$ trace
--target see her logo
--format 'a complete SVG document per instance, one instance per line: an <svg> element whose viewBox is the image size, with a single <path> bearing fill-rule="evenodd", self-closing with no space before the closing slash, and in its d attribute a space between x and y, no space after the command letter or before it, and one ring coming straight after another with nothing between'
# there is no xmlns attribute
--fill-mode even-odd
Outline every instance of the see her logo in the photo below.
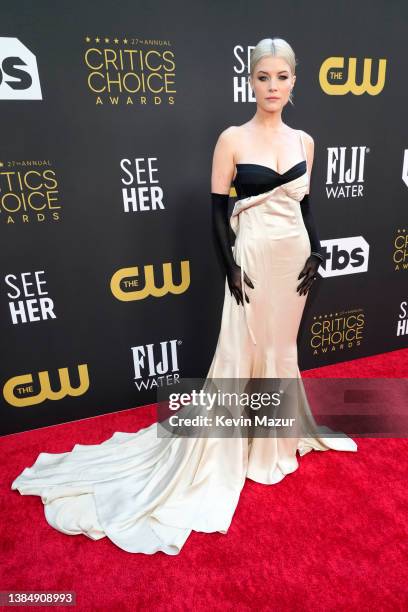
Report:
<svg viewBox="0 0 408 612"><path fill-rule="evenodd" d="M0 99L7 100L43 100L42 95L36 58L32 52L16 38L6 37L0 37Z"/></svg>

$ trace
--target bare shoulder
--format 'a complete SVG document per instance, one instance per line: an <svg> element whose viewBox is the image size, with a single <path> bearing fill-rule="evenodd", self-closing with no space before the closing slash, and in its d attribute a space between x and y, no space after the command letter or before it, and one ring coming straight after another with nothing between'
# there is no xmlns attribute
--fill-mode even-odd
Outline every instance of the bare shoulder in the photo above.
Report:
<svg viewBox="0 0 408 612"><path fill-rule="evenodd" d="M211 184L211 191L217 193L228 193L234 172L234 159L236 136L236 126L230 126L221 131L219 135L214 149L212 165Z"/></svg>
<svg viewBox="0 0 408 612"><path fill-rule="evenodd" d="M305 145L312 149L313 151L314 144L314 140L312 136L308 133L303 130L299 130L301 133L304 139Z"/></svg>
<svg viewBox="0 0 408 612"><path fill-rule="evenodd" d="M309 175L310 176L314 162L314 140L312 136L303 130L299 130L302 136L304 143L305 148L307 165L308 169Z"/></svg>
<svg viewBox="0 0 408 612"><path fill-rule="evenodd" d="M240 132L239 126L229 126L221 131L218 136L214 151L214 156L217 160L222 158L224 160L223 163L233 163L236 149L236 144L239 140L238 135Z"/></svg>
<svg viewBox="0 0 408 612"><path fill-rule="evenodd" d="M218 142L222 144L227 147L232 146L234 142L239 131L239 126L230 126L221 131L221 132L218 137Z"/></svg>

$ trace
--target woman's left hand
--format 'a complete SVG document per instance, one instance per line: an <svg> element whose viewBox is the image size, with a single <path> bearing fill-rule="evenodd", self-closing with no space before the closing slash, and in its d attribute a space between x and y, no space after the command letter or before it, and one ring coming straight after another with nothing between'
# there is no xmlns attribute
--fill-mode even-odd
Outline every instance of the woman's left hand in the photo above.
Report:
<svg viewBox="0 0 408 612"><path fill-rule="evenodd" d="M321 262L319 258L311 254L306 261L304 266L298 277L298 280L304 276L303 280L298 286L296 290L299 292L299 295L306 295L310 288L316 278L317 271Z"/></svg>

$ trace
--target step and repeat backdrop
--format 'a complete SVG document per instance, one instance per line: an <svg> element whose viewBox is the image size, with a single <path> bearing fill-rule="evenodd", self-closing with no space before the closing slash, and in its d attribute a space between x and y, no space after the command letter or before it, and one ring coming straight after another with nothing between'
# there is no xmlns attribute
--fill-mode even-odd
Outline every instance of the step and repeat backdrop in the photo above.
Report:
<svg viewBox="0 0 408 612"><path fill-rule="evenodd" d="M25 1L3 7L0 42L1 153L0 157L1 307L1 435L154 403L161 385L176 384L180 377L205 377L212 360L220 328L225 282L212 231L210 201L212 152L221 130L250 120L257 108L247 81L250 51L261 38L284 37L294 48L298 62L293 108L289 103L282 114L284 122L314 136L315 153L310 195L325 257L307 303L298 339L300 370L407 347L408 327L408 141L405 126L407 5L403 2L315 3L292 1L276 4L269 1L174 2L42 0L34 3ZM237 194L231 185L231 209Z"/></svg>

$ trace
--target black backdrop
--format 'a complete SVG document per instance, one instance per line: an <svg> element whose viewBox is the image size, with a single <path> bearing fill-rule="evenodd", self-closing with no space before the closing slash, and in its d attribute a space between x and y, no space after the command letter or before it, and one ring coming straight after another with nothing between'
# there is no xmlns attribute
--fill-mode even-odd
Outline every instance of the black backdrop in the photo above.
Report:
<svg viewBox="0 0 408 612"><path fill-rule="evenodd" d="M1 160L0 175L2 392L1 433L5 434L144 405L156 400L156 385L183 377L206 376L217 342L225 285L212 234L209 197L212 152L218 135L225 127L246 122L257 109L245 86L249 51L262 37L279 36L291 43L299 60L293 107L286 105L283 121L312 135L316 143L310 195L327 259L308 299L299 335L299 365L302 370L407 346L407 215L408 163L405 121L407 4L402 2L244 2L226 0L222 2L60 1L41 0L36 3L24 1L2 7L0 48Z"/></svg>

